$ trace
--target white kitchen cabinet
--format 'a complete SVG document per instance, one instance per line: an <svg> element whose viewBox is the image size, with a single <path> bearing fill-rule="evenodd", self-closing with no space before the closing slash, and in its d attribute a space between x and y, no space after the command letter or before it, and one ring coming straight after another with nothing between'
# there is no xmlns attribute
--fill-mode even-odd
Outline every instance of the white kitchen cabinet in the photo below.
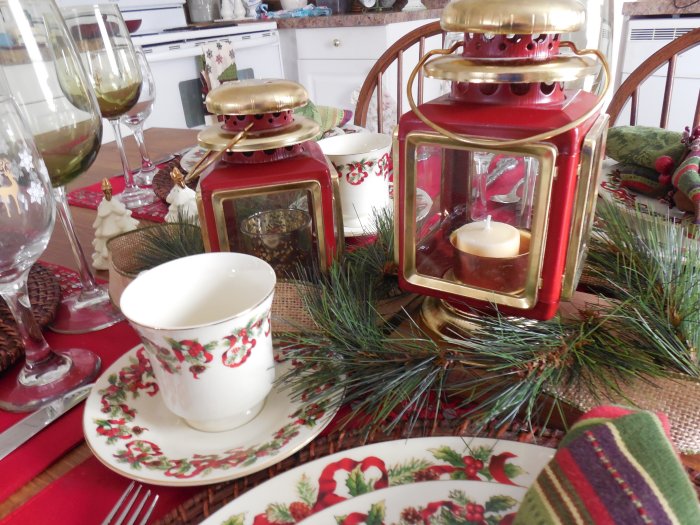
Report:
<svg viewBox="0 0 700 525"><path fill-rule="evenodd" d="M280 29L285 76L304 85L314 103L354 110L352 95L353 91L358 91L377 58L390 46L406 33L435 19L425 19L413 21L394 23L378 26L335 27L325 28ZM406 76L418 58L413 59L408 55L404 67ZM436 38L429 43L428 48L440 46L440 39ZM387 85L392 85L392 80L388 74Z"/></svg>
<svg viewBox="0 0 700 525"><path fill-rule="evenodd" d="M354 110L354 105L351 101L353 90L358 90L375 61L371 60L300 60L298 64L298 82L305 86L311 100L318 104Z"/></svg>

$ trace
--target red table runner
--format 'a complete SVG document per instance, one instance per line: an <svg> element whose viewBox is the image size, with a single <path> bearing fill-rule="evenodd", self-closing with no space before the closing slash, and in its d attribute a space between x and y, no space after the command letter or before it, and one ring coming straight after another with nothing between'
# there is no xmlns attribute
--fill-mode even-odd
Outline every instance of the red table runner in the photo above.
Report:
<svg viewBox="0 0 700 525"><path fill-rule="evenodd" d="M96 210L103 197L101 185L101 181L92 185L69 192L67 198L70 205ZM132 217L157 222L163 222L168 210L168 205L159 199L155 202L132 210ZM113 189L113 194L117 195L124 190L125 185L123 176L119 175L109 179Z"/></svg>
<svg viewBox="0 0 700 525"><path fill-rule="evenodd" d="M80 404L13 452L0 462L0 500L4 500L60 458L83 440L82 424L83 404ZM86 348L96 353L101 357L103 370L110 366L113 362L139 342L138 336L126 322L122 322L109 328L87 334L75 335L58 334L46 331L45 336L50 345L58 350L74 347ZM52 265L42 263L57 275L63 292L69 292L79 286L77 276L74 272ZM44 521L41 517L46 517L47 509L53 509L55 502L43 502L36 509L35 519L15 521L13 515L8 516L3 522L24 523L38 523ZM4 430L27 415L0 411L0 431ZM69 515L55 514L51 510L52 522L78 523ZM41 501L54 491L46 490L36 496ZM119 484L126 479L114 474ZM105 467L101 467L103 475L111 472ZM15 366L22 366L21 362Z"/></svg>

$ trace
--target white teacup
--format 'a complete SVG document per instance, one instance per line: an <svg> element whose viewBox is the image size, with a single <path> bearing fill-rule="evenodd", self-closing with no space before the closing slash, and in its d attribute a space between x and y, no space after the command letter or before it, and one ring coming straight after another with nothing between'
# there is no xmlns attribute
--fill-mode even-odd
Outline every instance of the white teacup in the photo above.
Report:
<svg viewBox="0 0 700 525"><path fill-rule="evenodd" d="M372 227L373 222L372 218L374 213L389 206L391 202L390 193L391 160L390 156L391 140L389 135L377 133L354 133L323 139L318 142L323 152L333 165L338 173L341 205L344 225L350 228Z"/></svg>
<svg viewBox="0 0 700 525"><path fill-rule="evenodd" d="M125 288L120 300L121 310L140 336L149 357L165 406L195 429L206 431L224 431L243 425L257 415L272 387L275 375L271 335L270 312L276 280L275 273L271 266L263 260L241 253L219 252L184 257L158 266L141 274Z"/></svg>

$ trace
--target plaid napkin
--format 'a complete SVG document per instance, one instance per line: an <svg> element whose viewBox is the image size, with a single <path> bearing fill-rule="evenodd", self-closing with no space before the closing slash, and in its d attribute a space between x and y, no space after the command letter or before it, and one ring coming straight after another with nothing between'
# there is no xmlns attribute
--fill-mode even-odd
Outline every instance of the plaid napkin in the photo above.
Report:
<svg viewBox="0 0 700 525"><path fill-rule="evenodd" d="M669 438L669 426L665 415L644 411L633 411L619 407L605 406L588 411L571 429L563 439L557 452L528 491L514 520L513 525L586 524L608 524L625 525L648 524L700 524L700 508L697 496Z"/></svg>

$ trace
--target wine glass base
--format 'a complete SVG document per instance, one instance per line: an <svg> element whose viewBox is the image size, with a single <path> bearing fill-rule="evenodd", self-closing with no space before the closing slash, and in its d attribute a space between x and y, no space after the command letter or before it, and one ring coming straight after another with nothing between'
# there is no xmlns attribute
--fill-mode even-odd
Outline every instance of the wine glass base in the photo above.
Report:
<svg viewBox="0 0 700 525"><path fill-rule="evenodd" d="M49 325L49 329L57 333L70 334L78 334L92 332L106 328L124 320L123 316L110 301L109 295L105 286L99 285L92 297L86 297L80 291L64 299L60 303L54 319Z"/></svg>
<svg viewBox="0 0 700 525"><path fill-rule="evenodd" d="M68 392L93 381L97 376L100 370L101 360L96 354L87 350L79 349L71 349L55 353L68 359L72 363L65 373L60 377L45 384L30 385L22 384L19 379L23 364L18 365L7 372L0 384L0 408L13 412L22 412L34 410L62 396ZM43 375L50 376L50 371Z"/></svg>
<svg viewBox="0 0 700 525"><path fill-rule="evenodd" d="M157 195L152 190L136 187L128 187L118 195L120 201L124 204L127 209L132 209L141 207L157 201L158 199Z"/></svg>
<svg viewBox="0 0 700 525"><path fill-rule="evenodd" d="M151 186L155 175L158 171L157 167L154 165L152 169L145 171L142 169L134 173L133 176L134 183L138 186Z"/></svg>

